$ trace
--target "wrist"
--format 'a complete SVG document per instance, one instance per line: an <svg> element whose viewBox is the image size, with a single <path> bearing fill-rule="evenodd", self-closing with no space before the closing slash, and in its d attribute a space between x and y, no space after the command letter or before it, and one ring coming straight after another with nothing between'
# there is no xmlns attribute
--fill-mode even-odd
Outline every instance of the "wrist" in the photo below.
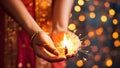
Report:
<svg viewBox="0 0 120 68"><path fill-rule="evenodd" d="M61 31L68 31L68 28L66 27L58 26L54 26L53 25L52 32Z"/></svg>

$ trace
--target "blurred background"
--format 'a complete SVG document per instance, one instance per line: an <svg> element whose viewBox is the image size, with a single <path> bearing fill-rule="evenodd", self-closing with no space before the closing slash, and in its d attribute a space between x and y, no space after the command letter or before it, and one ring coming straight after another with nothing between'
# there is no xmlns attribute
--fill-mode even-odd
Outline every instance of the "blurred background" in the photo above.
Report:
<svg viewBox="0 0 120 68"><path fill-rule="evenodd" d="M71 58L67 60L67 67L65 68L120 68L120 0L75 0L72 11L70 15L70 20L69 24L68 29L78 35L81 41L83 41L82 44L82 48L80 49L79 50L75 57ZM0 17L0 27L0 68L34 68L35 66L39 68L51 68L51 63L49 63L35 56L30 46L29 45L29 40L27 35L23 29L17 24L15 22L13 19L2 11L1 12L1 8L0 7L1 16L5 16L4 17ZM52 0L22 0L28 10L31 14L36 20L38 25L45 31L49 33L49 32L51 28L51 6Z"/></svg>
<svg viewBox="0 0 120 68"><path fill-rule="evenodd" d="M120 0L75 0L75 1L72 12L70 15L70 23L68 28L72 31L76 33L83 42L83 46L82 50L85 50L83 51L78 51L78 53L75 57L68 60L67 63L67 68L120 68L120 33Z"/></svg>

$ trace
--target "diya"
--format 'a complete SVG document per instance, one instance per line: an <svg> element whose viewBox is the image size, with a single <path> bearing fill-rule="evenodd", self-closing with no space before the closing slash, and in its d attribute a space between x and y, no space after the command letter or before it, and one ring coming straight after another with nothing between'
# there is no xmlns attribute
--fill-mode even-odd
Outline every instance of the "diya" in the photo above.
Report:
<svg viewBox="0 0 120 68"><path fill-rule="evenodd" d="M61 32L55 32L51 34L51 38L53 41L55 46L59 51L60 52L59 56L62 56L68 54L72 54L76 52L77 52L78 48L81 46L81 42L78 37L78 36L73 33L68 31L69 32L63 32L65 31Z"/></svg>

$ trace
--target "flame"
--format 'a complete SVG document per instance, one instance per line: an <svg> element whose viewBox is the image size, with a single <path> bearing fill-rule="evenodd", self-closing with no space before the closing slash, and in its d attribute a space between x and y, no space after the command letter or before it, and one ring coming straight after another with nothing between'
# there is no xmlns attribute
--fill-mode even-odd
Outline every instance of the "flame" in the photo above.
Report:
<svg viewBox="0 0 120 68"><path fill-rule="evenodd" d="M63 43L64 46L66 47L68 44L68 42L66 34L64 34Z"/></svg>

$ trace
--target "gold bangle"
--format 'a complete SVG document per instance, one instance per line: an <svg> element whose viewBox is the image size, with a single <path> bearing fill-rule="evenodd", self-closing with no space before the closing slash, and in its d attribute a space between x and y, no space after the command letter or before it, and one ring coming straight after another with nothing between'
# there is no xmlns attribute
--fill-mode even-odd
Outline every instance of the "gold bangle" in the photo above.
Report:
<svg viewBox="0 0 120 68"><path fill-rule="evenodd" d="M44 31L39 31L35 33L31 36L30 42L31 48L33 44L33 40L38 33L42 32Z"/></svg>

